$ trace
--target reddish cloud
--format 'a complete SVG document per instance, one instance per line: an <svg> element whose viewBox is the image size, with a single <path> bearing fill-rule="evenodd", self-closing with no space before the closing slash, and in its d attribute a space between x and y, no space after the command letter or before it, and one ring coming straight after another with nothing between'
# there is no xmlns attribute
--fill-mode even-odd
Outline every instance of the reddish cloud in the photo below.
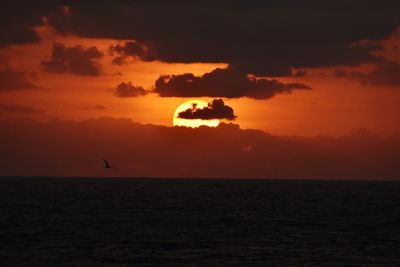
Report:
<svg viewBox="0 0 400 267"><path fill-rule="evenodd" d="M26 106L14 104L0 104L0 113L5 113L24 114L41 114L44 112L42 111L37 109L29 106Z"/></svg>
<svg viewBox="0 0 400 267"><path fill-rule="evenodd" d="M365 74L360 73L352 74L360 80L363 85L382 86L400 86L400 64L396 62L392 61L384 61L379 63L369 72Z"/></svg>
<svg viewBox="0 0 400 267"><path fill-rule="evenodd" d="M385 86L400 87L400 65L398 62L381 59L378 63L377 62L374 66L370 71L366 72L362 72L350 71L339 68L334 70L333 76L340 78L346 78L358 80L362 85L367 86Z"/></svg>
<svg viewBox="0 0 400 267"><path fill-rule="evenodd" d="M200 97L204 96L213 97L221 97L232 98L247 97L257 99L269 99L277 94L286 93L290 93L294 90L305 90L312 89L308 86L300 83L282 83L277 80L251 77L241 72L229 68L227 69L217 69L200 77L190 74L161 76L155 83L155 88L154 92L163 97Z"/></svg>
<svg viewBox="0 0 400 267"><path fill-rule="evenodd" d="M10 91L14 91L24 89L37 89L38 87L29 81L25 73L14 70L11 67L7 66L0 67L0 92Z"/></svg>
<svg viewBox="0 0 400 267"><path fill-rule="evenodd" d="M340 137L323 137L309 138L273 136L261 131L253 130L242 130L231 124L222 124L216 128L202 127L195 129L183 127L166 127L137 124L125 119L102 118L83 121L55 121L44 123L29 121L20 122L0 121L0 176L15 175L81 176L178 177L278 178L335 179L399 179L400 173L398 162L400 155L400 139L382 139L364 131L356 131L352 135ZM104 169L102 157L106 157L117 167L110 172Z"/></svg>
<svg viewBox="0 0 400 267"><path fill-rule="evenodd" d="M96 105L91 107L86 107L83 109L88 110L106 110L107 108L107 107L100 105Z"/></svg>
<svg viewBox="0 0 400 267"><path fill-rule="evenodd" d="M193 104L193 107L184 111L180 112L178 115L179 118L188 119L205 119L203 120L219 119L234 120L236 117L232 108L224 104L224 101L221 99L215 99L210 103L209 103L207 107L201 108L197 108L196 104Z"/></svg>
<svg viewBox="0 0 400 267"><path fill-rule="evenodd" d="M41 64L45 71L55 73L71 73L76 75L87 76L99 76L103 73L101 64L97 61L104 55L95 47L85 48L79 45L72 47L67 47L60 43L55 43L53 47L52 56L48 59L41 62Z"/></svg>
<svg viewBox="0 0 400 267"><path fill-rule="evenodd" d="M144 88L135 86L130 82L127 83L123 82L117 86L117 87L114 92L115 95L119 97L134 97L143 96L149 93L147 92Z"/></svg>

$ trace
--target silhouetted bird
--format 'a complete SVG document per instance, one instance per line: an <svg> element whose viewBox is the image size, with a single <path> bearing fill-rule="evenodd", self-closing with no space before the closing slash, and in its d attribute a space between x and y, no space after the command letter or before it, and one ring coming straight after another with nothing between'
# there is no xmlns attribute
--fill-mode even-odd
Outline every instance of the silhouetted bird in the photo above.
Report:
<svg viewBox="0 0 400 267"><path fill-rule="evenodd" d="M105 165L104 168L112 168L114 167L110 165L108 161L103 159Z"/></svg>

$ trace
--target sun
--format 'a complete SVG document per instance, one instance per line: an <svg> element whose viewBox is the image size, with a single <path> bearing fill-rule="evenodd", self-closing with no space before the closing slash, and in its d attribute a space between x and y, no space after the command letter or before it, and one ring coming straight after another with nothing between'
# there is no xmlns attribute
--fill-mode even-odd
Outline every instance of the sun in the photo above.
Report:
<svg viewBox="0 0 400 267"><path fill-rule="evenodd" d="M192 99L194 100L189 100L178 106L175 111L173 117L173 126L182 126L196 128L204 125L205 126L214 127L218 126L220 122L219 119L206 120L200 119L186 119L178 118L178 114L181 112L192 108L194 103L196 106L196 108L200 109L205 107L209 104L205 101Z"/></svg>

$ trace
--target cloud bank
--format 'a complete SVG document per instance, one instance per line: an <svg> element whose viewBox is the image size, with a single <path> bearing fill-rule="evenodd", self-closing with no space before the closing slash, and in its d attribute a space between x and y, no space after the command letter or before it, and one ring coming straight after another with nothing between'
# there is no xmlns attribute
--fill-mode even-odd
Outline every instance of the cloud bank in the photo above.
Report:
<svg viewBox="0 0 400 267"><path fill-rule="evenodd" d="M217 128L202 127L195 129L180 127L167 127L137 124L125 119L102 118L83 121L54 121L46 123L40 123L32 121L0 121L0 176L15 175L83 176L174 177L206 177L255 178L358 179L399 179L400 173L398 162L400 155L400 139L382 139L363 130L357 130L347 136L306 138L273 136L261 131L253 130L243 130L233 124L222 124ZM109 172L103 168L102 158L106 158L118 167Z"/></svg>

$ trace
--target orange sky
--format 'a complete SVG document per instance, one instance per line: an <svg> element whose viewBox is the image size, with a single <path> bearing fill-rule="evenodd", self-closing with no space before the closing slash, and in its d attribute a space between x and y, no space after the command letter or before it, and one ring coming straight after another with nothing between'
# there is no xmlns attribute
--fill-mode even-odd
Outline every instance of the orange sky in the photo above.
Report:
<svg viewBox="0 0 400 267"><path fill-rule="evenodd" d="M119 98L114 96L112 91L120 82L128 82L151 90L154 86L154 81L161 75L191 73L199 76L216 68L226 68L226 63L208 63L174 64L159 62L144 62L139 59L128 65L111 65L112 56L107 52L108 47L121 41L106 39L88 39L71 36L59 36L47 27L38 28L42 38L42 42L30 45L16 45L1 49L0 53L14 69L25 72L40 89L4 92L0 93L0 102L31 106L45 112L34 116L41 120L50 120L56 118L67 120L73 119L77 120L105 116L129 118L140 123L171 126L173 113L178 105L184 102L188 98L162 98L154 94L133 98ZM301 82L311 86L313 90L300 90L290 94L282 94L266 100L256 100L248 98L225 99L226 103L234 109L238 117L235 122L245 129L249 128L260 129L277 135L297 135L312 136L320 134L328 134L339 135L349 132L352 128L365 127L373 132L385 135L390 135L400 132L400 126L397 121L400 110L400 93L399 88L363 86L357 80L332 76L333 68L328 69L313 69L307 77L287 77L278 79L285 82ZM51 55L52 46L55 41L69 46L80 45L84 47L96 46L105 55L100 61L105 75L97 77L87 77L70 74L55 74L44 72L40 67L40 62ZM399 60L399 54L394 44L399 41L396 33L389 39L384 41L386 49L383 54L393 60ZM213 98L199 98L210 102ZM100 110L94 107L99 106L106 107Z"/></svg>
<svg viewBox="0 0 400 267"><path fill-rule="evenodd" d="M243 2L228 6L209 2L140 3L128 1L109 3L70 2L67 7L48 2L25 3L21 9L17 3L4 2L2 27L10 30L0 34L0 175L111 176L294 178L337 179L398 179L398 169L400 126L400 27L395 0L376 9L374 0L368 0L361 7L357 1L306 2L268 1L253 6ZM216 128L200 127L195 129L173 126L173 117L177 107L191 99L206 101L204 106L188 104L182 111L176 112L178 120L218 120L222 123ZM111 173L104 172L102 157L119 167Z"/></svg>

